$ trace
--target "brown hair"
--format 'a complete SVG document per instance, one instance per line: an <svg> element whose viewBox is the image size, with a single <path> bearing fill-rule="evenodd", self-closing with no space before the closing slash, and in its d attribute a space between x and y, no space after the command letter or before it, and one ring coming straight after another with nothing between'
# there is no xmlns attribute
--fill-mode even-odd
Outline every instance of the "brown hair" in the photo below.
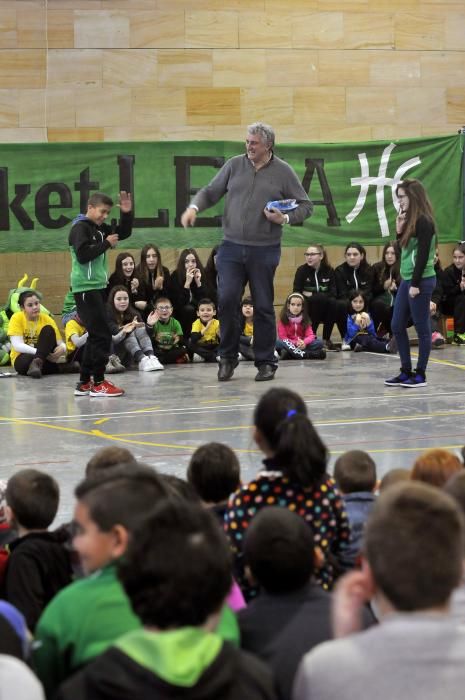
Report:
<svg viewBox="0 0 465 700"><path fill-rule="evenodd" d="M339 456L334 465L334 478L341 492L346 494L356 492L360 492L373 491L376 486L376 465L374 461L367 452L360 450L350 450Z"/></svg>
<svg viewBox="0 0 465 700"><path fill-rule="evenodd" d="M431 203L421 182L415 179L407 179L400 182L396 188L396 195L398 196L399 189L403 189L409 198L409 206L406 213L406 217L399 240L400 248L405 248L410 240L415 234L416 225L420 217L424 217L430 221L434 229L434 215Z"/></svg>
<svg viewBox="0 0 465 700"><path fill-rule="evenodd" d="M415 460L411 474L411 479L424 482L440 488L442 488L451 476L455 473L463 470L463 465L457 456L447 450L439 448L433 448L426 451Z"/></svg>
<svg viewBox="0 0 465 700"><path fill-rule="evenodd" d="M323 245L318 243L311 243L307 245L307 249L310 248L316 248L321 255L322 255L321 264L330 267L330 264L328 259L327 252Z"/></svg>
<svg viewBox="0 0 465 700"><path fill-rule="evenodd" d="M157 266L153 276L163 276L163 268L160 250L155 244L149 243L144 246L141 250L140 257L140 262L138 266L138 272L143 281L149 284L150 280L149 270L147 266L146 259L147 254L149 250L153 249L157 256Z"/></svg>
<svg viewBox="0 0 465 700"><path fill-rule="evenodd" d="M424 610L445 604L461 579L464 545L464 519L458 507L449 495L427 484L409 481L390 486L378 499L368 519L365 534L365 553L377 586L395 608L400 611Z"/></svg>

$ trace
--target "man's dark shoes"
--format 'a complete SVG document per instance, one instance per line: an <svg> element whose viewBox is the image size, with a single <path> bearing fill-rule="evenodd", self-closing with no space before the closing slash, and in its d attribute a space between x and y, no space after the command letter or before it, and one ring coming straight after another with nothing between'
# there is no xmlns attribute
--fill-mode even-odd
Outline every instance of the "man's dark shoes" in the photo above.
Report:
<svg viewBox="0 0 465 700"><path fill-rule="evenodd" d="M226 358L222 358L219 363L218 376L218 381L227 381L231 379L238 364L238 360L231 360Z"/></svg>
<svg viewBox="0 0 465 700"><path fill-rule="evenodd" d="M255 381L269 381L274 379L274 376L277 369L276 365L268 364L263 364L259 366L257 375L255 377Z"/></svg>

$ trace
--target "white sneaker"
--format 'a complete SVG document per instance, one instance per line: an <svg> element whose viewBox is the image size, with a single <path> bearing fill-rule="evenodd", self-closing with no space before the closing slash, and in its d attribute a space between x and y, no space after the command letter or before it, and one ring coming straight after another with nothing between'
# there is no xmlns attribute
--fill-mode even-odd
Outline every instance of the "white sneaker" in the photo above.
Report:
<svg viewBox="0 0 465 700"><path fill-rule="evenodd" d="M165 368L161 362L160 362L156 356L150 356L149 358L152 368L153 371L160 371L165 369Z"/></svg>
<svg viewBox="0 0 465 700"><path fill-rule="evenodd" d="M343 342L341 346L341 350L344 351L350 351L351 349L351 345L344 342Z"/></svg>
<svg viewBox="0 0 465 700"><path fill-rule="evenodd" d="M243 361L244 358L242 354L240 353L238 353L237 357L238 361ZM217 360L218 362L218 357Z"/></svg>
<svg viewBox="0 0 465 700"><path fill-rule="evenodd" d="M194 353L192 357L192 362L203 362L203 358L199 355L196 353Z"/></svg>
<svg viewBox="0 0 465 700"><path fill-rule="evenodd" d="M109 358L108 365L111 365L113 368L113 372L109 372L112 373L118 373L125 372L125 367L118 356L116 354L112 354Z"/></svg>
<svg viewBox="0 0 465 700"><path fill-rule="evenodd" d="M139 371L149 372L153 370L154 368L152 365L151 358L147 356L143 356L139 362L138 367Z"/></svg>

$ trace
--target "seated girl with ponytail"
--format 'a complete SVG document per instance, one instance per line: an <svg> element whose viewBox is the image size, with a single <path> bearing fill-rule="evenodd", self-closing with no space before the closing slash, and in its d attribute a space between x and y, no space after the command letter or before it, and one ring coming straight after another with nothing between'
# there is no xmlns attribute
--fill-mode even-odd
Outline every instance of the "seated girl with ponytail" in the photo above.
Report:
<svg viewBox="0 0 465 700"><path fill-rule="evenodd" d="M306 405L299 395L285 388L274 388L265 393L258 402L254 415L254 440L265 456L263 467L255 478L231 495L225 515L225 529L232 546L235 562L234 575L248 600L256 595L257 591L246 578L243 551L243 542L248 526L257 512L268 505L286 507L301 516L313 531L315 544L321 555L321 565L316 574L316 581L326 590L331 589L335 573L334 564L348 546L350 529L342 500L335 486L335 482L327 473L328 451L308 417Z"/></svg>

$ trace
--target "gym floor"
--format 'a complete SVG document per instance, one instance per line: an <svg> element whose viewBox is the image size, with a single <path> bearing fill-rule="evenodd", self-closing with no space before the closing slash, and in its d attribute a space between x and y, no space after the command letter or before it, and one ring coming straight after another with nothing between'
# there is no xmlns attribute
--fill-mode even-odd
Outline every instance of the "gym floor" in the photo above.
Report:
<svg viewBox="0 0 465 700"><path fill-rule="evenodd" d="M126 446L138 459L160 471L183 476L193 450L207 441L225 442L238 451L244 480L251 478L260 467L261 455L253 443L251 430L253 410L258 398L271 387L286 387L300 393L308 405L309 414L331 453L329 472L338 455L350 449L365 449L377 463L379 479L391 468L410 468L418 454L429 447L442 447L459 452L465 443L465 348L448 345L432 352L427 375L428 387L413 389L384 387L383 380L398 373L399 356L349 352L329 353L325 361L281 361L274 382L254 383L255 369L251 362L241 362L230 382L217 383L215 365L200 363L167 367L163 372L146 373L131 371L110 378L125 389L126 395L120 398L74 397L73 390L78 375L49 376L38 380L21 377L0 378L0 478L7 478L17 470L28 467L45 470L54 475L61 487L61 501L57 523L72 518L74 487L83 476L86 463L97 449L112 444Z"/></svg>

